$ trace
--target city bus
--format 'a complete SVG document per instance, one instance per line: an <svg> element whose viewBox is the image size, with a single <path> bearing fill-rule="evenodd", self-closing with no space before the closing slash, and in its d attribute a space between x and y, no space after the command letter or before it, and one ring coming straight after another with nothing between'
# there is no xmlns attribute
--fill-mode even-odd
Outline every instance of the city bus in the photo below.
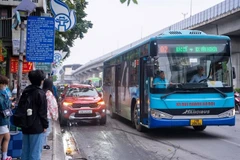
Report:
<svg viewBox="0 0 240 160"><path fill-rule="evenodd" d="M113 118L118 115L131 121L134 127L139 131L143 131L146 129L166 127L192 126L197 131L203 131L208 126L218 126L222 125L235 126L235 120L233 80L235 77L235 70L232 66L231 57L231 49L230 38L226 36L214 35L209 35L201 31L195 30L182 30L178 31L168 31L158 36L149 39L136 46L122 52L104 61L103 70L103 83L104 99L110 112L110 116ZM162 71L165 75L165 81L159 82L168 82L159 87L154 84L154 80ZM199 76L204 75L204 78L196 82L192 82L191 78L197 75L199 66L203 71Z"/></svg>

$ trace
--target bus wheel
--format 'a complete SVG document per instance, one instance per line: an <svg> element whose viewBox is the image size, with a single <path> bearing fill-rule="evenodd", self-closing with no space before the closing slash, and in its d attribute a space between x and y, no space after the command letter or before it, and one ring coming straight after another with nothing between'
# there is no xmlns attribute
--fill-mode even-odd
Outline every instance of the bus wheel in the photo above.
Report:
<svg viewBox="0 0 240 160"><path fill-rule="evenodd" d="M194 130L197 131L202 131L206 129L206 126L193 126Z"/></svg>
<svg viewBox="0 0 240 160"><path fill-rule="evenodd" d="M137 104L135 104L133 114L133 116L134 120L133 118L135 127L139 132L141 132L145 131L145 127L143 127L140 123L140 112L138 107Z"/></svg>
<svg viewBox="0 0 240 160"><path fill-rule="evenodd" d="M110 112L110 116L113 120L115 117L115 113L113 113L112 99L111 96L109 99L108 106Z"/></svg>

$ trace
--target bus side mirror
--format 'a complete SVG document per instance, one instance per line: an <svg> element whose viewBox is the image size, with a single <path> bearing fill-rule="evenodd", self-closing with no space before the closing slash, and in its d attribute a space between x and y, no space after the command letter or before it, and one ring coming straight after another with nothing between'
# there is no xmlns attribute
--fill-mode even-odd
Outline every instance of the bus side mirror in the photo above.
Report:
<svg viewBox="0 0 240 160"><path fill-rule="evenodd" d="M145 67L146 71L145 69L146 75L148 77L154 77L154 72L155 74L154 69L155 71L154 67L155 69L154 63L153 63L149 61L146 63L146 69Z"/></svg>
<svg viewBox="0 0 240 160"><path fill-rule="evenodd" d="M151 41L150 44L150 54L153 58L153 56L157 56L157 50L158 52L157 43L156 41Z"/></svg>
<svg viewBox="0 0 240 160"><path fill-rule="evenodd" d="M236 78L235 67L232 67L233 77L234 80Z"/></svg>

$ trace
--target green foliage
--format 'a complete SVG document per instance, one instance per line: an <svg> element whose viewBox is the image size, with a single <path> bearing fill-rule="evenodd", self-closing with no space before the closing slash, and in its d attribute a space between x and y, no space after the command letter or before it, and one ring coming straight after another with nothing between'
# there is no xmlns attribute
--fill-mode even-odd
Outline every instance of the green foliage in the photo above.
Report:
<svg viewBox="0 0 240 160"><path fill-rule="evenodd" d="M92 28L93 24L89 21L85 20L85 18L87 15L85 12L86 7L88 4L89 3L85 1L87 0L63 0L68 6L71 10L72 9L76 11L76 20L77 22L75 26L70 30L66 32L56 32L55 35L55 50L62 50L66 52L67 52L67 54L65 58L64 56L64 59L68 57L70 56L70 48L73 47L74 41L75 39L80 38L80 39L84 38L84 34L86 34L89 28ZM138 4L137 0L124 0L120 0L121 3L125 3L127 1L127 5L129 5L131 1L136 4Z"/></svg>
<svg viewBox="0 0 240 160"><path fill-rule="evenodd" d="M2 48L2 54L4 57L5 59L7 56L7 50L4 48L2 40L0 40L0 48Z"/></svg>
<svg viewBox="0 0 240 160"><path fill-rule="evenodd" d="M239 93L240 93L240 88L235 88L234 90Z"/></svg>
<svg viewBox="0 0 240 160"><path fill-rule="evenodd" d="M120 0L121 3L125 3L127 1L127 2L128 7L131 1L136 4L138 4L137 0L124 0Z"/></svg>
<svg viewBox="0 0 240 160"><path fill-rule="evenodd" d="M83 39L85 32L86 34L89 28L92 28L93 24L91 22L84 19L87 15L84 10L86 9L86 7L88 4L89 3L84 0L64 0L64 1L68 6L71 9L75 10L76 15L76 19L77 23L76 24L71 30L64 32L57 32L56 30L55 39L55 50L62 50L66 52L67 52L67 54L65 58L64 56L64 60L66 57L70 56L70 48L73 47L74 41L74 40L78 38Z"/></svg>
<svg viewBox="0 0 240 160"><path fill-rule="evenodd" d="M52 76L53 82L57 81L57 78L59 78L55 75Z"/></svg>
<svg viewBox="0 0 240 160"><path fill-rule="evenodd" d="M6 69L0 66L0 74L6 76ZM0 65L1 65L1 64L0 63Z"/></svg>

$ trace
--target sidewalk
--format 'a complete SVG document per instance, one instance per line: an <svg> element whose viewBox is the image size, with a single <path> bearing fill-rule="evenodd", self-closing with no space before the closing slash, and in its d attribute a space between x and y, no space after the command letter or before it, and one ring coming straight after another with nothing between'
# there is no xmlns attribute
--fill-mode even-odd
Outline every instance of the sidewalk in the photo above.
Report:
<svg viewBox="0 0 240 160"><path fill-rule="evenodd" d="M62 135L60 125L58 121L53 121L52 127L53 125L52 132L49 136L48 139L48 145L50 145L51 149L49 150L44 150L42 151L42 155L41 159L44 160L65 160L64 146L63 147Z"/></svg>

